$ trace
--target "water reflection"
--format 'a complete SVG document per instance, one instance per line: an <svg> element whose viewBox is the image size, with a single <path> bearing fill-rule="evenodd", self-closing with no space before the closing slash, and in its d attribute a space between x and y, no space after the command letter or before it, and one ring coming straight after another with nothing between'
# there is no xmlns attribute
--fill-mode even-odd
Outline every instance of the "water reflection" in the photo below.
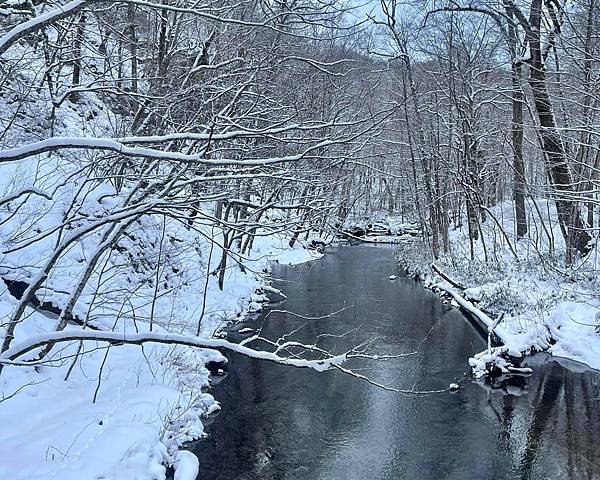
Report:
<svg viewBox="0 0 600 480"><path fill-rule="evenodd" d="M548 478L571 478L592 479L600 476L600 463L598 459L600 434L598 429L600 396L598 374L590 371L577 371L577 365L563 361L571 370L562 366L548 355L540 354L526 363L536 371L532 378L513 377L487 391L490 407L496 409L501 427L498 437L498 450L507 452L511 463L515 465L515 479L543 478L544 471Z"/></svg>
<svg viewBox="0 0 600 480"><path fill-rule="evenodd" d="M285 313L272 313L263 324L263 334L273 339L301 326L296 338L308 342L325 333L340 335L358 326L357 333L341 338L327 338L327 345L340 351L357 342L377 337L378 350L390 353L408 352L418 348L416 356L376 364L356 363L352 366L379 382L403 388L438 389L458 379L463 387L457 392L421 397L401 396L334 372L319 373L270 364L233 355L228 378L213 389L215 397L222 402L223 412L208 429L210 436L195 447L201 466L200 479L242 479L492 479L599 478L599 376L594 372L569 370L541 355L527 362L535 371L530 378L513 377L510 381L492 387L465 380L466 359L486 346L483 340L464 318L407 278L387 280L394 271L391 248L362 246L338 249L319 262L292 268L278 267L274 274L285 281L278 284L289 297L284 308L308 316L324 315L352 305L334 318L308 321Z"/></svg>

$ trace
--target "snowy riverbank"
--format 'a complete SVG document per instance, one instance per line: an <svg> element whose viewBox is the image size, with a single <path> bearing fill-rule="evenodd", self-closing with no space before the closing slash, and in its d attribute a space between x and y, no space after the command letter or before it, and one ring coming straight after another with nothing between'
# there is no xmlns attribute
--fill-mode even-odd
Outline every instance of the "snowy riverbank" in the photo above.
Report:
<svg viewBox="0 0 600 480"><path fill-rule="evenodd" d="M0 436L0 477L16 479L73 479L90 478L155 480L165 477L166 465L186 464L179 470L178 479L195 478L193 462L177 453L182 443L203 436L202 418L219 409L218 403L206 390L209 385L209 373L205 363L227 361L217 350L164 345L112 346L87 340L56 347L45 365L5 366L0 379L0 408L3 426ZM268 281L268 262L297 263L321 257L298 244L291 250L283 236L269 235L257 237L253 250L243 262L244 272L236 263L227 269L224 290L219 290L216 276L206 274L218 267L219 255L210 255L210 242L200 232L193 234L174 223L167 225L167 238L178 239L163 246L162 253L170 258L158 288L144 278L143 269L137 274L128 268L119 269L113 258L111 282L105 282L101 273L89 284L102 286L82 296L74 313L97 328L126 333L149 331L179 333L209 337L225 323L242 319L247 313L258 311L266 297L259 291ZM54 329L55 317L27 308L26 319L17 328L13 345ZM69 281L77 278L76 260L67 254L58 277L51 277L48 284L57 287L41 300L63 305ZM24 259L21 251L18 257L4 257L2 273L18 280L27 280L34 271L6 267ZM13 312L17 302L4 287L0 295L0 314L5 322ZM145 226L132 249L157 247L150 224ZM32 266L44 260L45 250L37 247L28 254ZM131 292L132 276L137 285L135 294L121 299L121 293ZM152 258L151 252L145 251L143 257ZM66 330L82 328L73 324Z"/></svg>
<svg viewBox="0 0 600 480"><path fill-rule="evenodd" d="M67 150L56 153L42 153L1 165L0 190L0 342L7 335L12 346L64 327L59 317L27 307L21 314L18 297L31 285L34 294L31 300L65 313L66 333L94 329L124 334L154 331L210 339L222 325L243 319L248 313L259 311L266 298L262 289L268 282L269 261L298 264L321 256L304 248L301 238L291 249L289 226L271 210L246 218L250 225L236 241L226 242L228 232L242 229L226 217L214 218L218 200L230 200L213 193L227 190L227 172L222 170L222 185L214 188L200 166L187 178L176 176L174 166L145 161L126 163L121 157ZM219 409L218 403L206 390L209 386L208 362L223 362L226 358L216 350L146 343L142 346L111 344L88 340L57 344L42 362L35 361L39 348L13 362L4 356L0 382L0 479L96 479L158 480L165 477L166 465L183 463L177 478L195 478L193 461L177 453L180 444L203 435L202 418ZM0 100L4 133L2 149L13 149L54 135L63 138L112 138L121 134L132 119L100 93L80 92L74 102L66 96L59 109L47 88L24 88L37 83L38 73L46 69L44 56L17 44L5 57L17 61L29 58ZM196 179L206 197L195 195L190 178ZM226 267L221 262L224 247L228 250ZM242 237L247 243L252 234L253 243L241 249ZM9 326L16 325L12 340Z"/></svg>
<svg viewBox="0 0 600 480"><path fill-rule="evenodd" d="M554 355L583 363L594 369L600 369L600 324L598 320L600 287L598 275L598 251L595 246L589 255L567 268L564 263L562 240L553 203L538 199L537 205L528 202L530 223L528 236L517 241L514 237L512 203L505 203L490 209L498 223L489 218L481 226L483 240L475 243L472 259L466 227L455 229L450 233L450 248L453 255L446 255L435 262L439 269L460 286L452 285L429 267L433 260L425 253L427 249L419 240L401 245L398 252L399 264L413 275L418 277L430 288L441 287L461 293L462 297L495 318L499 315L504 314L495 331L512 354L528 354L544 350Z"/></svg>

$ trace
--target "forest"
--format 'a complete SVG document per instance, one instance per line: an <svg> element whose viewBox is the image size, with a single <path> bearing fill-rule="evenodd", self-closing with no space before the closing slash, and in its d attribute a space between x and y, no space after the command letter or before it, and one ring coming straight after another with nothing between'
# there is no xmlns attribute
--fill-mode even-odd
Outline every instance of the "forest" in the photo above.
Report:
<svg viewBox="0 0 600 480"><path fill-rule="evenodd" d="M593 427L600 418L600 263L600 0L0 0L0 421L0 479L166 479L593 478L600 473L600 435ZM434 448L409 454L370 451L382 469L366 470L356 449L393 448L406 431L388 432L372 415L410 416L410 406L435 410L456 436L487 446L485 460L452 451L462 469L452 471ZM331 440L338 411L359 411L369 433L348 445ZM458 398L491 423L477 435ZM262 429L283 419L292 423L286 432ZM444 440L429 422L412 427ZM316 468L320 442L332 449ZM239 412L240 405L253 405L252 421ZM343 391L354 392L355 404L347 403Z"/></svg>

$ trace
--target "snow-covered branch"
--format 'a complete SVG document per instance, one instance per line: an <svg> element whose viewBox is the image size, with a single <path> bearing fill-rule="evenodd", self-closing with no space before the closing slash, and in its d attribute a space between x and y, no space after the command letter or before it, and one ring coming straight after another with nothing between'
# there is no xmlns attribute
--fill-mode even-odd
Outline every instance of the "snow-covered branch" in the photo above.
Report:
<svg viewBox="0 0 600 480"><path fill-rule="evenodd" d="M99 138L71 137L55 137L14 148L0 151L0 163L7 163L45 153L67 149L112 151L130 157L148 158L168 161L169 160L195 164L221 166L261 166L298 161L308 156L313 152L332 146L347 143L351 140L347 138L327 139L308 147L296 154L260 159L249 159L245 160L225 159L214 160L207 158L203 153L197 154L189 154L149 148L127 146L118 140Z"/></svg>
<svg viewBox="0 0 600 480"><path fill-rule="evenodd" d="M0 56L9 48L23 37L40 29L49 24L74 14L78 12L88 4L91 0L74 0L64 5L41 15L35 17L14 27L0 38Z"/></svg>
<svg viewBox="0 0 600 480"><path fill-rule="evenodd" d="M79 330L81 331L66 331L54 332L31 337L25 341L12 346L0 355L0 363L5 363L9 365L20 356L51 343L55 344L73 341L88 341L105 342L113 345L155 343L181 345L202 348L223 349L245 355L249 357L301 368L308 368L318 371L330 370L336 365L342 365L347 359L345 354L331 356L317 360L311 360L281 356L275 353L257 350L222 339L203 338L184 335L164 333L127 333Z"/></svg>

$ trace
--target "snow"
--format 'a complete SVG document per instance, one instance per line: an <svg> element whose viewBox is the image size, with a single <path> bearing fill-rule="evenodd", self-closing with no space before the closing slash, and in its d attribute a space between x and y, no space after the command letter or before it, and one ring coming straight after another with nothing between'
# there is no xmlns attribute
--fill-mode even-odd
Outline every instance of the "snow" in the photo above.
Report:
<svg viewBox="0 0 600 480"><path fill-rule="evenodd" d="M369 235L364 237L361 237L361 241L365 243L390 244L398 244L411 239L412 237L405 235Z"/></svg>
<svg viewBox="0 0 600 480"><path fill-rule="evenodd" d="M529 375L533 372L530 368L520 367L516 367L506 358L506 354L511 354L509 347L505 346L490 348L475 355L468 360L471 367L475 378L481 378L488 375L495 376L507 375L508 374ZM496 369L495 373L492 369Z"/></svg>
<svg viewBox="0 0 600 480"><path fill-rule="evenodd" d="M152 198L132 208L126 202L128 190L117 191L112 184L98 180L75 151L49 156L40 152L68 142L101 148L121 148L111 138L113 126L120 123L93 93L82 93L77 104L65 101L55 113L55 140L44 140L51 101L45 88L30 93L20 107L36 122L32 127L15 123L0 145L0 274L5 279L31 283L38 278L42 283L37 299L61 308L67 304L82 273L102 243L108 221L129 221L139 213L115 248L102 256L76 303L72 313L100 331L69 325L63 332L54 332L58 318L27 308L15 330L12 348L2 355L3 370L0 379L0 478L31 480L57 478L62 480L103 479L154 480L165 478L166 465L175 465L177 478L194 478L198 462L179 449L183 443L204 436L203 418L219 410L218 402L206 390L211 386L207 362L226 362L226 358L214 348L233 349L265 359L323 371L346 360L341 356L319 363L296 359L286 360L214 337L225 324L243 320L248 313L260 311L267 298L262 292L278 292L269 285L269 262L295 264L320 258L323 254L305 249L302 238L290 249L288 236L267 225L259 230L251 251L228 263L223 291L212 273L219 265L223 230L199 219L193 229L170 217L146 212L161 205ZM8 359L21 348L52 339L59 340L45 364L23 364L35 357L36 349L14 360ZM28 46L17 43L4 55L8 62L26 58L32 63L20 73L26 77L44 66ZM5 325L19 305L0 280L0 324ZM15 97L0 98L0 110L7 119L15 116ZM52 259L52 269L44 271L58 242L66 246L65 251ZM142 346L109 344L119 340L152 340ZM61 233L59 228L67 212L71 220ZM157 343L184 340L189 346ZM211 216L215 205L208 204L206 213ZM66 5L77 6L85 3L77 0ZM87 341L72 340L83 335ZM145 153L142 147L128 147ZM0 341L6 332L0 327Z"/></svg>
<svg viewBox="0 0 600 480"><path fill-rule="evenodd" d="M186 450L182 450L177 453L177 456L173 464L175 471L174 480L195 480L198 474L199 466L199 459L192 453Z"/></svg>
<svg viewBox="0 0 600 480"><path fill-rule="evenodd" d="M499 374L508 374L509 372L508 368L509 364L502 354L507 353L507 347L502 346L480 352L469 359L469 364L471 367L475 378L481 378L490 374L489 367L493 365L495 367L499 370Z"/></svg>
<svg viewBox="0 0 600 480"><path fill-rule="evenodd" d="M467 288L459 291L430 269L432 258L426 254L427 248L418 240L401 244L398 255L401 265L414 275L422 278L427 286L441 289L452 295L453 302L470 311L476 307L480 320L488 326L493 320L487 315L504 316L494 330L511 355L527 354L544 351L585 364L594 369L600 369L600 347L599 318L600 304L597 293L600 287L598 250L595 244L591 254L567 267L564 260L564 244L557 220L556 210L551 200L536 199L537 209L529 199L527 206L529 221L529 232L526 238L517 240L515 236L513 206L511 202L502 203L490 209L506 233L508 240L495 223L489 219L481 225L486 248L479 239L475 244L473 260L471 256L466 225L450 231L452 259L448 254L436 261L436 265L453 280ZM510 248L516 252L518 262Z"/></svg>
<svg viewBox="0 0 600 480"><path fill-rule="evenodd" d="M267 254L269 258L278 263L285 265L295 265L322 258L323 254L322 253L304 248L302 244L294 245L294 248L290 249L286 244L289 239L282 238L281 241L274 240L268 247L272 250ZM257 252L263 251L259 245Z"/></svg>
<svg viewBox="0 0 600 480"><path fill-rule="evenodd" d="M158 332L135 333L127 322L120 322L121 331L110 332L85 330L72 326L61 332L48 332L55 324L44 315L27 309L27 320L18 326L12 348L1 357L6 359L28 345L49 339L62 340L84 336L90 340L82 344L87 354L78 361L68 380L63 380L71 361L69 355L75 354L78 342L70 341L55 347L63 361L52 363L52 367L5 367L0 382L3 428L0 432L0 478L37 479L125 478L142 480L164 478L166 465L180 461L176 478L194 478L197 466L189 456L177 451L183 442L203 436L202 417L219 409L218 404L210 394L202 392L209 386L209 372L204 366L208 361L222 362L227 360L217 351L146 343L143 350L135 345L114 346L107 350L106 344L97 342L98 338L135 341L145 337L159 341L181 341L215 348L225 346L269 360L277 360L275 355L263 353L210 336L225 319L243 317L245 312L259 309L264 296L255 293L265 279L261 276L237 271L228 276L229 288L221 292L211 284L206 300L208 314L200 337L167 333L164 329L174 327L180 331L191 312L197 314L202 302L202 293L192 285L174 292L174 298L157 310L157 317L176 317L177 321L163 323ZM248 260L249 264L266 266L268 259L276 259L283 239L276 239L274 249L269 250L269 237L263 237L259 243L258 260ZM11 313L17 302L4 291L0 297L0 313L5 316ZM303 367L313 367L319 371L329 368L327 363L311 365L308 361L291 359L285 363ZM286 256L285 261L315 258L313 253L304 253L299 248ZM92 401L98 384L98 374L105 354L109 354L101 378L97 401ZM22 428L22 418L28 418L27 429ZM33 357L31 353L18 360Z"/></svg>
<svg viewBox="0 0 600 480"><path fill-rule="evenodd" d="M67 479L98 478L99 473L108 478L150 479L164 476L165 469L163 465L169 458L164 420L183 411L184 405L176 388L154 381L153 376L173 375L172 382L179 381L173 366L160 370L161 363L168 358L169 351L149 347L146 351L147 362L141 361L139 347L110 348L95 404L93 398L98 382L98 367L105 353L101 351L84 356L72 372L68 382L63 380L67 369L59 367L10 367L5 370L0 384L4 396L24 387L18 394L2 403L3 427L0 437L0 478L39 479L56 478ZM189 418L179 435L199 436L202 432L199 416L201 408L188 412ZM186 381L199 389L207 384L208 373L200 363L195 373L186 373ZM48 323L42 315L31 312L27 327L36 322L37 331ZM204 398L191 398L192 403L208 405L215 401L209 394ZM27 418L27 427L23 428L23 418ZM74 352L75 345L69 345L69 351ZM19 336L26 335L22 328Z"/></svg>
<svg viewBox="0 0 600 480"><path fill-rule="evenodd" d="M598 305L571 301L566 301L549 310L545 323L550 326L550 330L556 343L548 348L549 352L556 356L565 357L591 366L595 368L600 368L600 336L598 332Z"/></svg>
<svg viewBox="0 0 600 480"><path fill-rule="evenodd" d="M48 12L37 16L30 20L20 23L5 34L4 34L0 40L0 54L4 53L9 47L26 33L35 30L40 25L47 23L52 20L57 20L80 9L87 4L90 0L74 0L66 4Z"/></svg>

